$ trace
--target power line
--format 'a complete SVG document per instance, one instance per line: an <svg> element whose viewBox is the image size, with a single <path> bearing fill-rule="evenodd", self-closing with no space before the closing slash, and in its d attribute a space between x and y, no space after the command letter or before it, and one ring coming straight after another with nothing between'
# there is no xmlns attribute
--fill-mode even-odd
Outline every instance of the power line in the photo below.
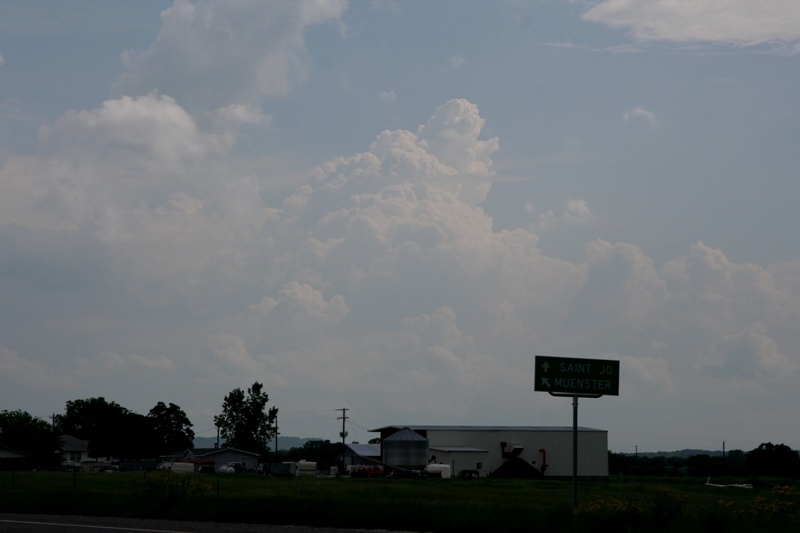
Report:
<svg viewBox="0 0 800 533"><path fill-rule="evenodd" d="M283 415L290 414L296 414L317 413L324 413L337 412L341 410L342 409L327 409L325 410L300 411L282 412Z"/></svg>
<svg viewBox="0 0 800 533"><path fill-rule="evenodd" d="M370 432L368 431L372 431L370 429L359 425L359 424L354 423L351 419L348 423L364 430Z"/></svg>

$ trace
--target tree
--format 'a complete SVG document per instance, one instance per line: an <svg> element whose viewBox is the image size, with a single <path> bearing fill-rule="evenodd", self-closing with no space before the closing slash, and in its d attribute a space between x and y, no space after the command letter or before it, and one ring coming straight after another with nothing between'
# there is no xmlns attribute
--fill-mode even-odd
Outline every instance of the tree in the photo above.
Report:
<svg viewBox="0 0 800 533"><path fill-rule="evenodd" d="M158 402L147 415L149 419L159 453L168 453L180 451L193 447L194 433L192 429L192 424L183 410L175 404L171 403L167 406L162 402Z"/></svg>
<svg viewBox="0 0 800 533"><path fill-rule="evenodd" d="M30 465L35 466L52 466L56 461L56 451L60 445L60 440L47 422L24 411L20 410L11 411L3 410L0 414L0 444L31 456Z"/></svg>
<svg viewBox="0 0 800 533"><path fill-rule="evenodd" d="M56 423L60 432L71 435L77 438L89 441L89 451L91 456L95 457L118 456L125 434L130 411L116 403L107 401L104 397L97 397L66 402L65 413L56 417Z"/></svg>
<svg viewBox="0 0 800 533"><path fill-rule="evenodd" d="M717 456L713 457L708 454L698 454L689 457L687 463L687 472L690 477L699 477L718 476L724 474L724 465L721 457Z"/></svg>
<svg viewBox="0 0 800 533"><path fill-rule="evenodd" d="M299 461L304 460L318 463L318 469L327 469L341 458L343 446L341 442L337 442L333 443L329 440L312 440L307 442L301 447L294 447L289 450L287 454L287 460L292 461Z"/></svg>
<svg viewBox="0 0 800 533"><path fill-rule="evenodd" d="M760 444L756 449L747 453L745 460L745 466L750 475L800 477L800 453L783 444L779 444L775 445L770 442Z"/></svg>
<svg viewBox="0 0 800 533"><path fill-rule="evenodd" d="M192 447L194 435L191 422L180 407L171 403L167 406L162 402L158 402L146 416L136 413L102 397L81 400L67 401L64 414L55 417L59 431L89 441L89 452L92 457L112 457L123 460L151 459L163 454L180 451Z"/></svg>
<svg viewBox="0 0 800 533"><path fill-rule="evenodd" d="M263 390L263 385L256 381L247 391L247 395L238 387L225 396L222 408L222 413L214 418L215 424L219 429L225 446L258 453L265 458L270 450L268 444L274 434L278 408L272 407L267 410L268 395Z"/></svg>
<svg viewBox="0 0 800 533"><path fill-rule="evenodd" d="M110 402L101 397L80 400L67 401L64 414L55 418L60 432L89 441L89 454L93 457L113 457L119 459L134 459L151 458L157 456L158 448L151 422L147 417L129 410L112 401Z"/></svg>

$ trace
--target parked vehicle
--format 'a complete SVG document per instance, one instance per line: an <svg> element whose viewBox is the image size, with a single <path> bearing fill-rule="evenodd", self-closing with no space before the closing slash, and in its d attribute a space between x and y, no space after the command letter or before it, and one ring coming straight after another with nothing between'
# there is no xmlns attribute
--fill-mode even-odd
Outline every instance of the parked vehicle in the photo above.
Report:
<svg viewBox="0 0 800 533"><path fill-rule="evenodd" d="M222 471L222 468L232 468L234 473L244 473L246 469L245 468L241 463L237 462L227 462L229 463L224 463L220 471Z"/></svg>
<svg viewBox="0 0 800 533"><path fill-rule="evenodd" d="M171 469L173 472L186 473L195 473L195 466L193 463L177 462L173 462Z"/></svg>
<svg viewBox="0 0 800 533"><path fill-rule="evenodd" d="M156 470L170 470L175 472L186 473L195 473L195 467L194 463L178 462L162 463L156 466Z"/></svg>

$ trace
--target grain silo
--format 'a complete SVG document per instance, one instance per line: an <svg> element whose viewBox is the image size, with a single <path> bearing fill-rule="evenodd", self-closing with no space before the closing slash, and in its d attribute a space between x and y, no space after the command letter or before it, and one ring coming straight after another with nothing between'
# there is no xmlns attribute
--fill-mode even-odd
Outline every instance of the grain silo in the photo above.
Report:
<svg viewBox="0 0 800 533"><path fill-rule="evenodd" d="M389 465L411 470L420 470L424 469L428 462L428 440L406 426L383 440L383 448L384 462Z"/></svg>

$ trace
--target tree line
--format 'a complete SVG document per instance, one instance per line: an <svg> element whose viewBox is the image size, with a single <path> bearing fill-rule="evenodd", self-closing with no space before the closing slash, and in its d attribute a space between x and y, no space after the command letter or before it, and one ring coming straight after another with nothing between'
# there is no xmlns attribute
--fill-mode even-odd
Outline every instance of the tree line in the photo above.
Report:
<svg viewBox="0 0 800 533"><path fill-rule="evenodd" d="M635 455L609 452L609 475L656 476L660 477L669 476L710 477L729 476L762 476L800 478L800 453L786 445L767 442L750 451L731 450L722 455L712 455L703 453L684 456L653 454Z"/></svg>
<svg viewBox="0 0 800 533"><path fill-rule="evenodd" d="M60 459L58 451L63 447L62 436L68 435L88 442L89 455L96 458L111 457L123 461L156 459L160 456L179 453L193 447L194 434L193 425L181 407L173 403L158 402L145 416L101 397L66 401L63 413L54 415L52 424L21 410L0 410L0 445L28 455L28 465L35 468L58 466ZM238 387L224 397L221 413L213 418L224 446L257 453L264 458L270 453L269 443L275 434L275 424L278 408L267 406L269 399L261 383L256 382L245 392Z"/></svg>

